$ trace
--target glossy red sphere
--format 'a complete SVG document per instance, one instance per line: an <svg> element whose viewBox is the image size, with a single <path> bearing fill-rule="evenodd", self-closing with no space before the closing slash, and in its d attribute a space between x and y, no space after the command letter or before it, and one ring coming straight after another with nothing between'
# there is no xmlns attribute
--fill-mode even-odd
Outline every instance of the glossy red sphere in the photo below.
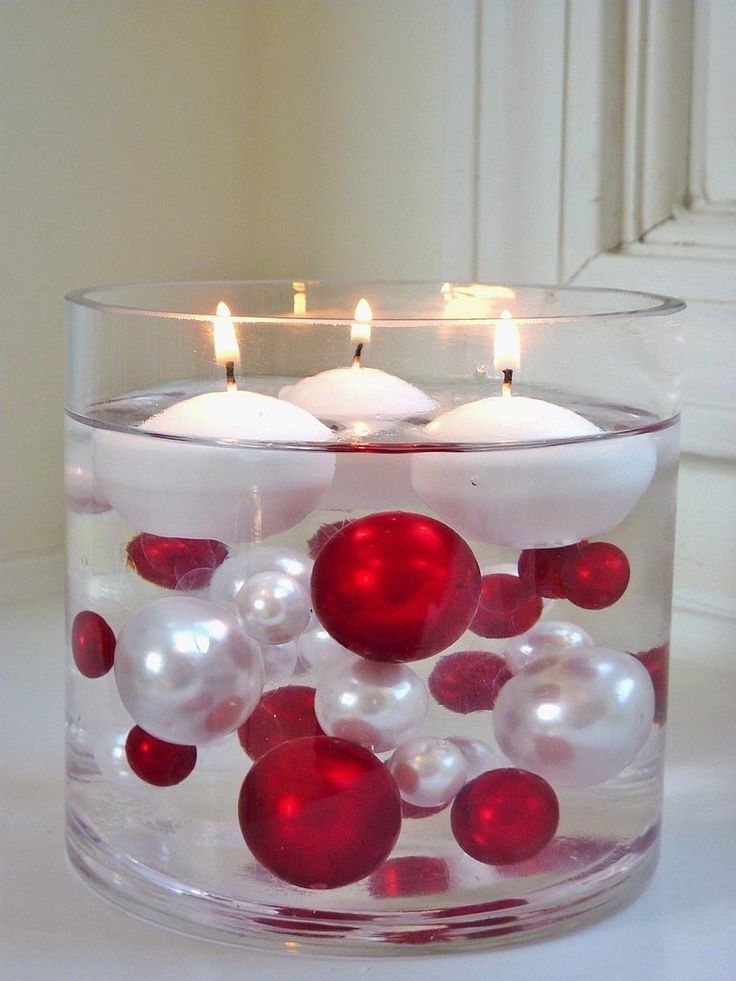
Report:
<svg viewBox="0 0 736 981"><path fill-rule="evenodd" d="M99 614L89 610L83 610L75 616L71 629L71 648L75 664L82 675L89 678L97 678L106 674L113 667L116 638L110 626Z"/></svg>
<svg viewBox="0 0 736 981"><path fill-rule="evenodd" d="M168 589L189 590L203 589L208 586L216 569L222 564L229 554L227 546L216 540L164 537L142 532L129 542L126 550L129 564L141 578Z"/></svg>
<svg viewBox="0 0 736 981"><path fill-rule="evenodd" d="M242 785L238 806L239 823L245 842L257 860L281 879L299 886L316 889L335 888L363 879L386 859L395 845L401 826L401 804L398 788L386 766L368 750L347 741L327 736L298 738L278 745L254 763Z"/></svg>
<svg viewBox="0 0 736 981"><path fill-rule="evenodd" d="M582 543L578 549L567 558L561 568L561 580L567 600L584 609L597 610L611 606L621 598L627 588L630 577L630 566L625 553L615 545L604 542Z"/></svg>
<svg viewBox="0 0 736 981"><path fill-rule="evenodd" d="M654 723L661 724L666 721L667 713L669 658L669 644L665 643L649 650L636 653L633 656L642 663L649 673L653 684L655 696L655 706Z"/></svg>
<svg viewBox="0 0 736 981"><path fill-rule="evenodd" d="M443 893L449 889L450 876L446 861L442 858L426 856L407 856L388 860L372 873L368 881L368 891L374 898L395 898Z"/></svg>
<svg viewBox="0 0 736 981"><path fill-rule="evenodd" d="M582 543L578 543L569 546L548 548L527 549L521 552L518 562L518 576L535 593L546 598L564 598L565 594L561 578L561 571L563 563L576 552Z"/></svg>
<svg viewBox="0 0 736 981"><path fill-rule="evenodd" d="M254 760L259 758L272 748L288 740L300 737L324 734L315 714L315 689L305 686L290 685L267 691L262 697L254 712L238 730L238 739L245 752Z"/></svg>
<svg viewBox="0 0 736 981"><path fill-rule="evenodd" d="M470 626L471 631L486 638L507 638L523 633L532 627L541 615L543 606L541 597L537 595L517 576L500 573L496 573L483 576L478 608Z"/></svg>
<svg viewBox="0 0 736 981"><path fill-rule="evenodd" d="M544 779L536 774L516 768L503 768L488 771L466 784L456 796L451 813L451 825L453 834L460 847L473 858L487 864L504 865L526 860L540 851L554 837L559 821L559 804L554 790Z"/></svg>
<svg viewBox="0 0 736 981"><path fill-rule="evenodd" d="M473 553L464 540L445 524L424 515L402 512L382 512L351 521L329 539L318 553L312 575L312 600L315 613L328 633L343 646L365 657L383 661L412 661L428 657L450 646L467 628L477 608L480 586L480 572Z"/></svg>
<svg viewBox="0 0 736 981"><path fill-rule="evenodd" d="M480 651L462 651L443 656L438 660L428 680L429 690L437 702L449 710L464 714L476 711L493 709L497 695L501 688L512 676L503 657L492 653Z"/></svg>
<svg viewBox="0 0 736 981"><path fill-rule="evenodd" d="M150 784L160 787L172 786L181 782L193 771L197 758L196 746L190 745L177 745L166 742L151 735L138 726L134 726L129 732L125 747L126 757L131 770L142 780Z"/></svg>

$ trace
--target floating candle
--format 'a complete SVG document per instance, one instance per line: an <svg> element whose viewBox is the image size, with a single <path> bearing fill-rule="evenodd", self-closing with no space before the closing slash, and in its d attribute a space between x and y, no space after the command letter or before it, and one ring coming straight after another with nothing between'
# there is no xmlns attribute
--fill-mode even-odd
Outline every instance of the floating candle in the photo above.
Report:
<svg viewBox="0 0 736 981"><path fill-rule="evenodd" d="M508 444L507 452L432 452L416 454L412 462L412 483L416 493L444 519L453 523L461 532L483 541L520 548L562 546L613 529L625 519L650 483L656 466L656 451L649 435L615 437L571 410L546 401L511 395L512 374L519 364L518 330L506 311L496 325L494 366L504 374L502 395L465 404L451 410L429 423L424 431L428 440L460 444ZM529 447L515 444L549 442L547 446Z"/></svg>

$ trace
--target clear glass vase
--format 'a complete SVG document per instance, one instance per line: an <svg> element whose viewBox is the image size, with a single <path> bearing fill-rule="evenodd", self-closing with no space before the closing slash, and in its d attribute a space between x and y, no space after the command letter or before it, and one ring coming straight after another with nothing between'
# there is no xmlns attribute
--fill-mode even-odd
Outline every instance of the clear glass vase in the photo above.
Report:
<svg viewBox="0 0 736 981"><path fill-rule="evenodd" d="M164 926L235 943L359 951L412 953L515 942L582 924L628 903L654 871L659 839L676 485L682 304L669 298L616 291L437 283L209 282L96 288L67 297L68 352L66 493L68 524L68 847L73 863L96 889L113 901Z"/></svg>

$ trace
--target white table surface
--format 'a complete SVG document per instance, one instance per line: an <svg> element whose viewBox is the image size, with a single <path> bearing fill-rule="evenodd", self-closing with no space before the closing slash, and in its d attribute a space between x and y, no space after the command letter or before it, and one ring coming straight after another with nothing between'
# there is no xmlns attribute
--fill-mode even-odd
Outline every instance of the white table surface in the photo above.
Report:
<svg viewBox="0 0 736 981"><path fill-rule="evenodd" d="M663 850L659 869L645 893L626 910L598 924L555 939L513 948L467 954L346 959L253 952L180 937L137 920L98 899L73 873L65 860L63 844L63 626L61 598L0 609L0 975L6 981L117 981L121 979L222 981L265 981L297 978L315 981L329 976L456 981L480 978L557 981L583 979L627 981L736 981L736 630L733 622L682 613L675 618L671 705Z"/></svg>

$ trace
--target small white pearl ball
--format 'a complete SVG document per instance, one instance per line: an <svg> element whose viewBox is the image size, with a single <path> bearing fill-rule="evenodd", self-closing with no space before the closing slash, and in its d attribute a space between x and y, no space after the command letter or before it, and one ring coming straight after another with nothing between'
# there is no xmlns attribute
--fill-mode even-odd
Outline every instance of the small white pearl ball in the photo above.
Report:
<svg viewBox="0 0 736 981"><path fill-rule="evenodd" d="M292 641L279 645L260 645L264 664L265 676L266 683L290 677L295 673L298 660L298 648L296 642Z"/></svg>
<svg viewBox="0 0 736 981"><path fill-rule="evenodd" d="M582 628L570 623L549 620L551 621L540 621L525 633L508 641L503 649L503 655L511 672L516 674L534 661L542 657L564 653L594 646L594 641Z"/></svg>
<svg viewBox="0 0 736 981"><path fill-rule="evenodd" d="M308 555L291 548L264 545L253 547L243 552L230 556L216 570L210 582L209 593L210 599L231 612L235 612L236 597L247 581L257 574L264 572L277 572L295 579L309 595L313 562Z"/></svg>
<svg viewBox="0 0 736 981"><path fill-rule="evenodd" d="M465 758L460 748L448 739L429 737L418 737L400 745L391 757L388 766L398 786L402 799L418 807L432 807L441 806L451 801L466 782L467 766Z"/></svg>
<svg viewBox="0 0 736 981"><path fill-rule="evenodd" d="M464 757L466 765L466 782L474 779L481 774L499 765L498 754L490 744L480 740L456 737L450 737L449 741L459 748Z"/></svg>
<svg viewBox="0 0 736 981"><path fill-rule="evenodd" d="M278 572L263 572L255 575L246 582L236 597L236 612L245 632L260 643L271 645L280 645L292 640L306 628L310 618L310 601L306 592L297 580Z"/></svg>
<svg viewBox="0 0 736 981"><path fill-rule="evenodd" d="M357 743L377 753L391 750L414 734L427 714L429 699L426 683L411 668L399 663L376 662L354 657L335 669L316 688L315 709L318 720L325 733Z"/></svg>
<svg viewBox="0 0 736 981"><path fill-rule="evenodd" d="M210 602L192 596L170 596L142 605L126 622L119 634L116 646L114 672L120 698L133 719L150 734L172 743L202 745L214 742L237 728L250 716L261 696L264 678L263 660L258 645L246 636L234 618Z"/></svg>
<svg viewBox="0 0 736 981"><path fill-rule="evenodd" d="M540 774L554 785L583 787L601 783L617 775L632 761L644 744L651 730L654 712L654 690L648 671L630 654L599 648L583 648L561 655L553 655L536 660L508 681L499 692L493 712L494 731L500 749L513 764Z"/></svg>
<svg viewBox="0 0 736 981"><path fill-rule="evenodd" d="M356 655L341 645L320 625L315 629L311 629L301 634L297 641L299 656L305 671L320 671L333 668L345 661L355 659Z"/></svg>

